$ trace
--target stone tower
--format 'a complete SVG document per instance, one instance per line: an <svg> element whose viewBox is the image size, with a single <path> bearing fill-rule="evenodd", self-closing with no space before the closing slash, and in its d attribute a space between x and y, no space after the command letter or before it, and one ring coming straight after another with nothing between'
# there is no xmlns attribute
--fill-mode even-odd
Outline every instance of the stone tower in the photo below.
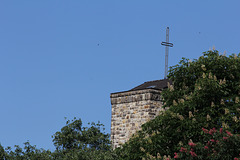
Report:
<svg viewBox="0 0 240 160"><path fill-rule="evenodd" d="M113 93L110 95L112 107L111 128L111 139L114 149L125 143L137 130L141 129L141 125L157 116L159 111L163 110L162 106L161 95L161 91L166 88L171 81L166 79L162 79L164 80L159 80L146 82L128 91Z"/></svg>

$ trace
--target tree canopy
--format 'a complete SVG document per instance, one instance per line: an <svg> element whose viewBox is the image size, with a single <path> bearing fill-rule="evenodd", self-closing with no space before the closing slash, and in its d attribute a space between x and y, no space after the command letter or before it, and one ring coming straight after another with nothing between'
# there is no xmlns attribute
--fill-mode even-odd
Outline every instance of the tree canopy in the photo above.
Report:
<svg viewBox="0 0 240 160"><path fill-rule="evenodd" d="M56 151L52 154L55 160L56 159L67 159L65 160L74 159L72 160L79 159L87 160L104 159L114 159L114 155L111 149L110 141L109 136L110 138L110 135L103 132L105 129L104 130L104 125L99 123L99 121L96 125L95 123L88 124L92 126L88 127L82 127L82 123L81 119L76 119L75 117L72 121L68 120L65 125L61 130L62 131L56 132L53 136L53 140L54 144L56 147Z"/></svg>
<svg viewBox="0 0 240 160"><path fill-rule="evenodd" d="M170 68L168 78L173 81L173 85L169 85L167 89L161 93L164 102L164 106L167 110L162 112L154 119L142 125L142 130L136 134L125 144L116 150L121 155L120 159L137 159L146 158L150 156L155 157L162 155L169 155L173 157L175 152L177 152L183 144L187 144L190 140L194 142L204 143L203 132L202 128L210 129L213 128L221 128L226 129L234 134L239 133L240 127L239 119L240 115L240 106L239 102L240 92L240 55L233 54L228 57L219 54L217 50L204 52L202 56L197 59L191 60L184 58L176 65Z"/></svg>
<svg viewBox="0 0 240 160"><path fill-rule="evenodd" d="M114 159L116 156L113 152L111 148L110 141L110 135L104 132L104 125L100 123L92 123L88 125L91 127L83 127L81 119L74 118L73 120L67 120L65 126L61 130L57 132L52 136L53 140L56 150L52 152L49 150L41 149L37 149L36 146L31 145L29 142L24 143L24 147L22 148L16 144L14 151L12 148L8 147L4 149L4 147L0 145L0 160L81 160L99 160L103 159L110 160Z"/></svg>

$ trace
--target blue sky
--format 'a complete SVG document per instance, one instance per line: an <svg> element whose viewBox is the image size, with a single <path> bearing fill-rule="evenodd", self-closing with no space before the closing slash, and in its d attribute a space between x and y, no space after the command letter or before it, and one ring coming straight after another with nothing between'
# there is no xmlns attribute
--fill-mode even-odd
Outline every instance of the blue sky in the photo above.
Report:
<svg viewBox="0 0 240 160"><path fill-rule="evenodd" d="M5 146L21 145L28 140L39 148L54 149L51 136L65 125L64 117L71 119L75 117L82 119L85 125L89 122L100 122L105 124L107 132L110 133L111 112L110 93L128 90L146 81L161 79L164 77L164 48L160 43L165 40L165 27L170 26L170 42L174 43L174 47L169 50L169 66L176 65L184 56L191 59L198 58L205 51L214 46L221 52L225 51L229 54L240 52L240 30L239 11L240 1L236 0L227 1L223 0L202 1L192 0L185 1L173 0L166 1L158 0L129 0L44 0L39 1L27 0L0 0L0 119L0 143Z"/></svg>

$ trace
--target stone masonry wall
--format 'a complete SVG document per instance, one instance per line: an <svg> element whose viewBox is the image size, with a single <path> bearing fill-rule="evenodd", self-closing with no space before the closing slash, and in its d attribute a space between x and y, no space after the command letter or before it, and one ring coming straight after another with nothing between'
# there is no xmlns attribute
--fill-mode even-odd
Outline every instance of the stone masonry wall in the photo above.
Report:
<svg viewBox="0 0 240 160"><path fill-rule="evenodd" d="M112 110L111 125L111 138L113 146L113 148L116 148L125 143L137 130L141 129L141 125L157 116L160 110L163 110L162 105L162 103L160 95L161 91L152 89L146 89L144 90L135 91L131 91L116 93L112 93L110 97L111 97Z"/></svg>

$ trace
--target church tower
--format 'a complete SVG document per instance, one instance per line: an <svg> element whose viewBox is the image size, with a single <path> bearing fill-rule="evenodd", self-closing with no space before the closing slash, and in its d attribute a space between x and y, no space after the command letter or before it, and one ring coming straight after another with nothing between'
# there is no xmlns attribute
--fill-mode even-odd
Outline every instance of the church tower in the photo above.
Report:
<svg viewBox="0 0 240 160"><path fill-rule="evenodd" d="M154 118L158 115L159 111L163 110L163 104L161 100L161 93L163 89L167 88L169 82L171 85L171 81L167 79L162 79L164 80L149 81L142 84L128 91L112 93L110 95L112 107L111 128L111 138L112 144L114 149L125 143L136 131L141 129L141 125Z"/></svg>

